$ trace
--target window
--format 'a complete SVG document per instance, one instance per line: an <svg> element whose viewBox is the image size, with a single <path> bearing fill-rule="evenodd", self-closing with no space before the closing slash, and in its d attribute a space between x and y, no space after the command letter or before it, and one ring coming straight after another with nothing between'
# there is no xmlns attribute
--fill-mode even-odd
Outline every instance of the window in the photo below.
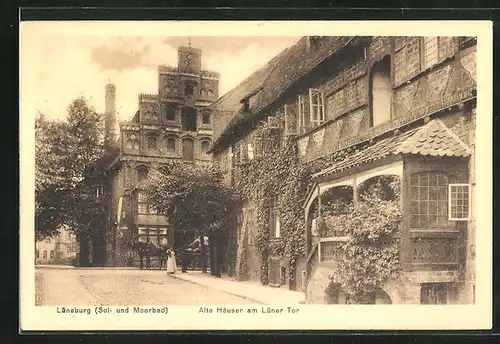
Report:
<svg viewBox="0 0 500 344"><path fill-rule="evenodd" d="M207 154L207 152L209 149L210 143L207 141L203 141L201 144L201 150L203 154Z"/></svg>
<svg viewBox="0 0 500 344"><path fill-rule="evenodd" d="M425 283L421 285L421 289L420 304L449 304L449 290L450 288L448 283Z"/></svg>
<svg viewBox="0 0 500 344"><path fill-rule="evenodd" d="M449 184L449 220L457 221L464 220L468 220L469 216L469 210L470 206L469 201L469 184Z"/></svg>
<svg viewBox="0 0 500 344"><path fill-rule="evenodd" d="M437 37L397 37L395 40L394 68L395 72L394 79L396 85L399 85L406 80L415 76L420 72L429 68L454 55L456 48L456 37Z"/></svg>
<svg viewBox="0 0 500 344"><path fill-rule="evenodd" d="M247 146L247 155L249 160L252 160L254 157L254 153L253 144L249 143Z"/></svg>
<svg viewBox="0 0 500 344"><path fill-rule="evenodd" d="M429 68L438 63L438 37L423 37L423 57L424 55L423 64L423 69L425 69Z"/></svg>
<svg viewBox="0 0 500 344"><path fill-rule="evenodd" d="M210 124L211 122L211 117L209 113L204 113L202 116L202 123L205 124Z"/></svg>
<svg viewBox="0 0 500 344"><path fill-rule="evenodd" d="M175 152L176 150L176 142L175 138L169 137L166 141L167 150L170 152Z"/></svg>
<svg viewBox="0 0 500 344"><path fill-rule="evenodd" d="M182 150L183 158L184 160L189 161L193 161L194 159L194 143L192 139L184 139L182 142L182 146L183 152Z"/></svg>
<svg viewBox="0 0 500 344"><path fill-rule="evenodd" d="M71 246L67 246L67 253L71 253Z"/></svg>
<svg viewBox="0 0 500 344"><path fill-rule="evenodd" d="M43 259L46 260L47 258L47 250L44 250L43 253Z"/></svg>
<svg viewBox="0 0 500 344"><path fill-rule="evenodd" d="M149 136L147 142L148 145L148 149L155 150L157 149L157 137L155 136Z"/></svg>
<svg viewBox="0 0 500 344"><path fill-rule="evenodd" d="M39 259L40 258L40 254L39 249L36 249L36 258Z"/></svg>
<svg viewBox="0 0 500 344"><path fill-rule="evenodd" d="M278 198L276 195L274 198L273 206L270 211L271 217L271 237L274 238L279 238L280 236L280 218L278 204Z"/></svg>
<svg viewBox="0 0 500 344"><path fill-rule="evenodd" d="M192 96L194 93L194 89L193 85L188 84L188 85L185 86L185 95L188 96Z"/></svg>
<svg viewBox="0 0 500 344"><path fill-rule="evenodd" d="M425 172L416 174L410 177L410 228L427 230L440 229L450 227L448 220L448 178L445 174L434 172Z"/></svg>
<svg viewBox="0 0 500 344"><path fill-rule="evenodd" d="M147 179L148 175L148 169L143 167L142 167L138 169L138 182L140 182Z"/></svg>
<svg viewBox="0 0 500 344"><path fill-rule="evenodd" d="M371 116L371 125L376 126L386 122L391 118L391 105L392 89L390 71L391 68L390 57L388 56L382 60L374 64L372 67L370 75L370 94Z"/></svg>
<svg viewBox="0 0 500 344"><path fill-rule="evenodd" d="M157 245L164 245L168 244L168 232L167 228L156 228L138 227L138 242L151 243Z"/></svg>
<svg viewBox="0 0 500 344"><path fill-rule="evenodd" d="M184 108L182 111L182 131L196 131L197 129L197 119L196 121L197 114L195 109L191 108Z"/></svg>
<svg viewBox="0 0 500 344"><path fill-rule="evenodd" d="M140 192L138 194L138 214L148 214L148 208L147 197L144 193Z"/></svg>
<svg viewBox="0 0 500 344"><path fill-rule="evenodd" d="M54 260L55 254L54 250L51 250L50 253L50 257L51 261L53 258Z"/></svg>
<svg viewBox="0 0 500 344"><path fill-rule="evenodd" d="M103 195L104 195L104 186L100 185L96 187L96 198L98 198Z"/></svg>
<svg viewBox="0 0 500 344"><path fill-rule="evenodd" d="M310 111L310 119L313 127L319 126L321 124L325 121L324 102L323 91L316 89L309 89Z"/></svg>
<svg viewBox="0 0 500 344"><path fill-rule="evenodd" d="M171 106L168 106L166 112L166 117L167 121L176 121L177 115L177 110L175 107Z"/></svg>

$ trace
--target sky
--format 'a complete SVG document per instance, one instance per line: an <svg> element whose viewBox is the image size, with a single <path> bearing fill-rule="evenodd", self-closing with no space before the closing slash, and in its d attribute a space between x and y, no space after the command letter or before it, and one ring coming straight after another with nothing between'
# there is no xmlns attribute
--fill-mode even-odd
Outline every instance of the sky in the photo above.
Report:
<svg viewBox="0 0 500 344"><path fill-rule="evenodd" d="M300 36L191 36L182 36L151 34L128 32L122 33L113 31L108 34L96 34L89 30L89 34L80 31L76 34L70 31L65 34L64 30L51 29L39 30L34 25L21 29L21 85L22 107L35 113L39 111L48 117L54 119L65 119L70 102L80 96L87 98L92 106L99 112L104 112L105 85L110 82L116 85L117 120L129 120L138 109L138 93L149 93L156 94L158 90L157 65L177 66L177 46L187 45L190 39L191 46L202 49L202 68L219 72L221 76L219 94L222 95L234 87L284 49L299 40Z"/></svg>

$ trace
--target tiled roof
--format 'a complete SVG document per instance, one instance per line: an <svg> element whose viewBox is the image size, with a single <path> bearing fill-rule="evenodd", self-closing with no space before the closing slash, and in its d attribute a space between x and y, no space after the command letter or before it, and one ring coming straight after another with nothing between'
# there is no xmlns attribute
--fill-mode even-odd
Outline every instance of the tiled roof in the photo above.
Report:
<svg viewBox="0 0 500 344"><path fill-rule="evenodd" d="M416 154L426 156L445 156L466 157L470 155L470 148L453 133L440 119L435 119L422 126L404 133L381 140L360 151L347 156L342 160L333 164L328 168L313 175L313 178L333 174L392 155L403 154Z"/></svg>
<svg viewBox="0 0 500 344"><path fill-rule="evenodd" d="M262 89L251 98L249 102L250 113L255 115L249 116L240 112L235 114L220 136L215 141L213 147L217 146L224 137L232 134L235 128L249 118L257 118L260 113L275 102L296 82L316 67L326 59L339 51L353 40L352 36L329 36L321 37L321 41L309 48L308 37L303 37L294 45L286 49L271 60L268 64L241 83L241 84L214 103L210 107L222 110L238 111L241 107L240 101L248 94L261 87Z"/></svg>

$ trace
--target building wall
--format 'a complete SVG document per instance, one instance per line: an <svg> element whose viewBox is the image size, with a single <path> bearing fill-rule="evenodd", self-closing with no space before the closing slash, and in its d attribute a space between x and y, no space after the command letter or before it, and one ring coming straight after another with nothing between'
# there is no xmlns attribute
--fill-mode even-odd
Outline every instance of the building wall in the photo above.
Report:
<svg viewBox="0 0 500 344"><path fill-rule="evenodd" d="M455 104L460 101L473 98L469 91L476 88L475 55L475 46L459 49L458 38L442 38L453 43L443 45L453 50L441 52L442 59L438 60L429 68L416 66L423 63L417 43L422 41L422 37L410 37L402 49L400 40L386 37L375 37L371 44L366 47L366 57L357 55L359 60L349 62L348 67L332 73L322 85L315 85L313 81L309 82L300 93L303 97L307 98L307 87L315 87L323 91L327 123L308 134L302 135L298 140L301 160L310 161L334 151L348 146L367 137L375 136L381 133ZM392 63L391 76L393 84L391 121L371 129L370 116L369 76L371 66L386 54L390 54ZM298 98L287 99L293 107L298 107ZM403 59L401 51L405 54Z"/></svg>

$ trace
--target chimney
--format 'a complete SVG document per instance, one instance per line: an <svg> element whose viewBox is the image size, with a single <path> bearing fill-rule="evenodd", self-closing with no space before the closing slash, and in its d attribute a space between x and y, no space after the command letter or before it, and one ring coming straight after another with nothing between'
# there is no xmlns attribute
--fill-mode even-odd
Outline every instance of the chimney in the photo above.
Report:
<svg viewBox="0 0 500 344"><path fill-rule="evenodd" d="M116 94L116 89L115 85L111 84L107 84L105 88L105 147L109 149L114 147L116 143L116 133L115 135L116 127L116 106L115 102Z"/></svg>

